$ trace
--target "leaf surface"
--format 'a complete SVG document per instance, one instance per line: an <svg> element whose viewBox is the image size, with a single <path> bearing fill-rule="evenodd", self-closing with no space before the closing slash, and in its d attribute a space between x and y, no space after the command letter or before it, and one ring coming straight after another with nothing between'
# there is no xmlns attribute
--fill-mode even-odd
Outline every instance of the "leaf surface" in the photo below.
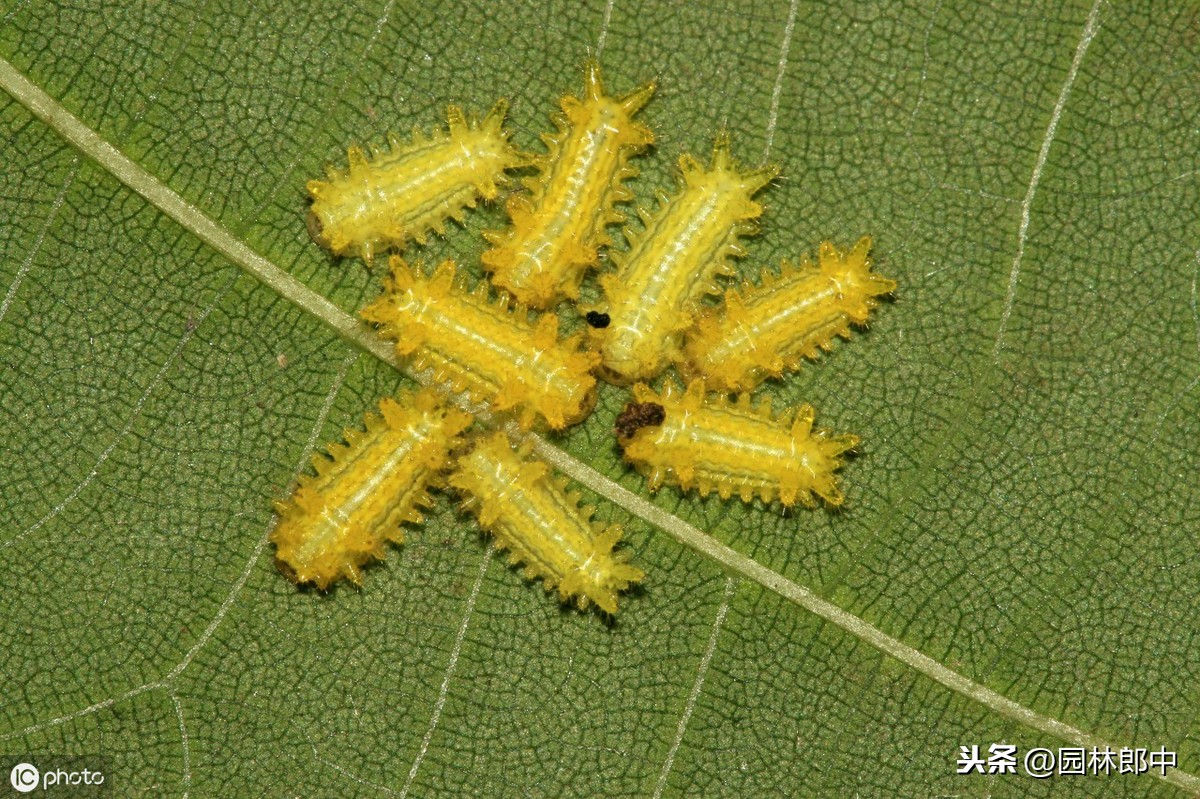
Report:
<svg viewBox="0 0 1200 799"><path fill-rule="evenodd" d="M1199 14L1193 4L882 4L877 5L460 3L451 12L394 3L296 5L278 9L176 4L15 4L0 12L0 129L5 143L0 181L0 496L1 752L104 757L117 795L278 796L1183 796L1200 793L1197 714L1200 491L1200 272L1196 151L1200 117ZM880 270L901 286L864 332L766 392L778 405L812 402L822 425L863 436L862 453L844 470L845 510L810 512L645 491L643 479L622 464L610 430L627 394L607 387L592 418L541 446L594 494L600 519L620 521L646 580L611 623L560 606L505 565L449 499L355 590L298 591L272 568L271 507L319 449L388 393L411 384L353 316L378 290L379 269L332 259L306 239L304 181L345 160L344 147L442 124L448 102L482 112L507 95L515 141L533 151L561 94L578 92L586 54L597 54L616 93L656 76L662 89L643 115L660 139L631 185L643 202L674 185L677 156L705 153L724 124L743 163L780 162L786 177L761 194L768 210L742 274L870 233ZM1101 743L1178 751L1179 772L1051 779L954 774L960 745L1090 746ZM482 231L506 223L500 207L485 207L418 254L429 262L453 255L477 276Z"/></svg>

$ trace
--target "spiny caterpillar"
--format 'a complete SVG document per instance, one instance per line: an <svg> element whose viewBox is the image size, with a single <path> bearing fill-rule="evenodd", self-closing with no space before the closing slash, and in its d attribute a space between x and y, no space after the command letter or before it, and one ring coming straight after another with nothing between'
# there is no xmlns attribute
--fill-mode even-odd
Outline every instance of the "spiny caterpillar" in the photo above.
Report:
<svg viewBox="0 0 1200 799"><path fill-rule="evenodd" d="M362 149L356 146L348 149L349 170L345 174L329 166L328 181L312 180L306 185L313 198L308 227L314 240L339 255L356 253L369 263L380 248L403 246L411 238L423 244L430 229L443 234L445 219L452 217L461 223L464 209L475 206L477 196L492 201L506 181L505 171L528 164L527 158L512 147L502 126L508 103L501 99L482 121L468 120L458 106L448 107L448 132L437 131L428 139L414 128L412 142L402 143L395 134L389 134L389 152L373 151L374 161L368 161Z"/></svg>
<svg viewBox="0 0 1200 799"><path fill-rule="evenodd" d="M773 165L741 174L731 160L729 134L724 130L716 137L710 169L706 170L688 154L678 160L684 188L670 200L660 197L661 208L652 216L639 208L645 228L641 234L625 233L631 244L627 252L610 251L609 256L618 268L600 278L608 301L609 324L594 334L600 341L603 375L620 384L653 378L679 358L682 333L691 326L697 302L706 294L720 293L717 276L735 273L728 259L746 254L738 239L757 231L756 220L764 209L751 198L779 173Z"/></svg>
<svg viewBox="0 0 1200 799"><path fill-rule="evenodd" d="M584 271L597 262L597 249L612 242L605 228L626 218L613 208L615 202L633 199L621 181L638 173L628 162L629 157L654 142L653 132L631 118L650 99L655 87L653 80L622 98L605 96L598 64L592 60L585 67L585 91L582 99L567 95L561 99L562 113L554 116L558 134L543 136L549 152L533 159L541 173L524 181L533 196L513 195L506 206L513 225L507 230L484 234L496 246L482 255L483 266L494 273L493 282L533 309L550 307L563 296L577 298Z"/></svg>
<svg viewBox="0 0 1200 799"><path fill-rule="evenodd" d="M839 456L859 443L855 435L831 435L829 431L813 428L814 409L806 404L773 419L768 399L752 410L748 393L740 396L735 404L723 398L706 399L704 383L694 380L685 391L669 381L661 395L640 383L633 388L634 400L618 419L616 427L625 458L647 476L652 492L667 482L687 491L695 487L703 497L715 490L723 500L736 493L747 503L757 494L767 503L777 496L784 507L799 503L815 507L814 493L832 507L844 502L833 472L843 464Z"/></svg>
<svg viewBox="0 0 1200 799"><path fill-rule="evenodd" d="M704 314L685 342L685 373L702 377L711 389L722 391L749 391L768 377L778 377L786 370L797 369L803 357L816 358L819 349L830 350L834 336L850 337L850 324L866 325L870 310L878 306L877 297L894 291L897 283L870 271L870 237L863 237L849 252L839 252L830 241L820 244L819 267L805 257L797 269L784 261L781 277L776 278L764 270L759 285L727 291L723 310Z"/></svg>
<svg viewBox="0 0 1200 799"><path fill-rule="evenodd" d="M617 593L644 578L643 571L626 563L626 553L612 551L621 536L621 527L614 525L603 528L590 520L592 508L579 508L579 494L566 492L566 480L554 480L547 464L528 458L528 450L514 452L503 432L481 440L469 454L461 458L448 482L466 496L465 504L476 516L481 526L494 534L500 546L510 551L510 563L524 563L526 578L542 577L546 590L556 590L564 603L573 597L581 610L592 602L611 615L617 612Z"/></svg>
<svg viewBox="0 0 1200 799"><path fill-rule="evenodd" d="M426 389L413 396L402 396L399 401L388 396L380 402L381 417L369 412L365 420L365 432L349 428L344 434L346 444L332 443L327 448L328 458L318 454L313 459L317 476L303 475L290 499L275 503L280 518L270 537L277 547L277 564L282 572L296 583L314 583L323 590L342 577L361 584L360 567L372 559L384 559L383 541L403 542L402 524L421 522L420 508L432 504L425 490L447 463L449 452L472 421L469 415L444 405L435 391Z"/></svg>
<svg viewBox="0 0 1200 799"><path fill-rule="evenodd" d="M429 277L394 255L390 260L392 278L385 281L384 295L361 311L362 317L381 325L385 334L395 340L397 353L408 358L417 371L432 367L436 382L447 384L455 392L468 391L474 400L489 402L496 411L518 410L520 424L528 430L539 416L554 430L580 422L591 410L596 400L596 382L590 373L599 356L579 349L581 335L559 341L557 317L546 313L534 325L522 308L510 308L505 297L496 303L488 302L487 284L483 282L470 294L453 261L445 260Z"/></svg>

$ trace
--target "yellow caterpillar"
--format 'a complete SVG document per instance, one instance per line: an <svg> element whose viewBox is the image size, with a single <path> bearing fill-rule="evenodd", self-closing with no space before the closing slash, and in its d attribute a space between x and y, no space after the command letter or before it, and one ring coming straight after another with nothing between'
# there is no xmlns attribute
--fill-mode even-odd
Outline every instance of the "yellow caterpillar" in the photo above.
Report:
<svg viewBox="0 0 1200 799"><path fill-rule="evenodd" d="M395 134L389 134L389 152L375 151L371 162L357 145L348 149L349 170L343 173L330 166L327 181L313 180L306 185L312 197L308 227L313 239L338 255L357 254L369 262L382 247L400 247L412 238L423 244L431 229L443 234L445 220L451 217L461 222L464 208L474 207L478 196L492 201L507 181L504 171L528 164L527 157L513 149L502 126L508 103L501 99L482 121L468 120L457 105L448 109L448 132L436 131L430 139L414 129L412 142L402 143Z"/></svg>
<svg viewBox="0 0 1200 799"><path fill-rule="evenodd" d="M764 209L751 198L778 174L777 167L766 167L741 174L731 160L729 134L723 131L717 136L708 170L687 154L678 160L684 187L652 216L640 211L646 229L639 235L626 232L631 248L626 252L609 251L617 271L602 276L601 283L607 298L608 325L594 334L600 342L603 376L620 384L653 378L679 357L682 333L692 325L696 304L704 295L720 292L717 276L734 274L728 259L746 254L737 239L757 231L756 220Z"/></svg>
<svg viewBox="0 0 1200 799"><path fill-rule="evenodd" d="M314 583L322 590L341 577L361 584L360 567L372 559L384 559L384 541L403 542L402 524L421 522L419 508L431 505L426 489L447 463L449 452L458 442L458 436L472 424L471 416L444 405L434 390L425 389L414 397L384 398L380 403L381 416L367 413L364 431L346 429L345 444L334 443L327 446L328 458L318 454L313 459L317 476L302 475L291 498L275 503L280 518L269 539L276 544L277 566L296 583Z"/></svg>
<svg viewBox="0 0 1200 799"><path fill-rule="evenodd" d="M506 206L512 223L509 229L484 234L495 246L482 255L483 266L494 273L493 282L531 308L548 308L564 297L577 298L584 271L597 262L597 248L612 243L605 227L624 220L624 215L614 210L614 202L633 199L621 181L638 173L628 162L629 157L654 142L653 132L631 118L652 96L655 86L652 81L620 99L605 95L597 62L586 64L584 97L565 96L561 101L562 114L554 116L558 134L543 137L550 152L534 159L541 173L524 181L532 196L513 195Z"/></svg>
<svg viewBox="0 0 1200 799"><path fill-rule="evenodd" d="M706 399L704 383L694 380L685 391L669 381L660 395L641 383L633 388L634 399L617 420L617 434L626 459L647 477L652 492L665 483L679 486L684 492L696 488L703 497L714 491L724 500L735 494L748 503L756 494L768 503L777 497L784 506L815 506L814 494L833 507L844 502L833 473L843 464L839 456L860 442L855 435L831 435L829 430L813 429L814 410L807 403L778 417L771 417L769 399L753 410L745 393L733 404L722 398Z"/></svg>
<svg viewBox="0 0 1200 799"><path fill-rule="evenodd" d="M581 335L559 341L557 317L548 313L532 324L523 308L510 308L506 299L489 303L485 282L471 294L450 259L441 263L430 277L394 255L390 260L392 279L385 281L385 294L361 311L362 317L381 326L385 334L396 341L396 353L407 358L417 370L433 368L435 380L456 392L468 391L474 400L489 402L496 411L516 411L521 425L528 430L540 416L552 429L561 429L584 419L596 401L596 380L590 373L599 358L593 353L580 350Z"/></svg>
<svg viewBox="0 0 1200 799"><path fill-rule="evenodd" d="M528 451L514 452L503 432L481 440L469 454L461 458L448 482L467 496L465 504L476 516L481 526L494 534L500 546L510 551L510 563L525 563L524 575L528 578L542 577L546 590L556 590L561 601L573 599L582 610L592 602L611 615L618 611L617 594L645 577L643 571L626 563L627 555L611 551L622 535L619 525L603 528L590 520L592 509L579 507L579 495L565 491L565 481L554 480L547 464L528 458Z"/></svg>
<svg viewBox="0 0 1200 799"><path fill-rule="evenodd" d="M750 391L767 377L779 377L784 371L797 369L803 358L816 358L820 349L830 350L834 336L850 337L850 324L866 325L870 311L879 304L877 297L893 292L897 283L870 271L870 237L863 237L849 252L840 252L830 242L821 243L818 266L805 257L798 269L784 262L781 276L776 278L764 271L758 284L727 292L723 309L705 313L686 340L684 373L702 378L710 389L722 391Z"/></svg>

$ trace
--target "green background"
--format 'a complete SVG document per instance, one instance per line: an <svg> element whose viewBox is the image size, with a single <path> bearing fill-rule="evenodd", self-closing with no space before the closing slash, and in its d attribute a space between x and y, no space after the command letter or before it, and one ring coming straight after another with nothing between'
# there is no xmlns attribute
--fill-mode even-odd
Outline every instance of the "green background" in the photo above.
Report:
<svg viewBox="0 0 1200 799"><path fill-rule="evenodd" d="M560 95L580 91L582 62L597 51L614 92L657 76L662 88L642 116L660 138L631 187L643 198L673 186L678 155L707 152L717 125L727 124L743 162L778 161L785 176L761 195L768 212L742 273L871 234L879 270L900 284L865 332L766 392L780 404L813 402L820 424L863 436L861 454L844 469L845 510L809 512L659 492L654 503L956 672L1038 713L1118 744L1178 751L1182 770L1200 771L1197 529L1200 524L1200 199L1200 10L1195 3L668 3L367 3L249 9L245 3L8 3L0 9L0 54L109 142L249 247L351 313L377 292L379 270L332 259L306 239L304 181L345 160L344 147L442 123L447 102L482 110L507 95L514 141L532 151ZM143 199L6 94L0 100L0 751L104 754L120 796L1055 796L1180 797L1188 793L1152 777L955 776L961 744L1065 745L877 650L873 635L834 626L751 578L735 577L620 506L599 500L598 518L622 522L645 586L625 596L615 623L561 606L505 565L448 499L356 588L300 592L272 568L271 508L319 447L408 380L266 286ZM626 394L607 387L593 416L552 443L643 496L644 480L621 463L609 430ZM431 261L452 253L478 275L479 231L505 224L493 206L416 255Z"/></svg>

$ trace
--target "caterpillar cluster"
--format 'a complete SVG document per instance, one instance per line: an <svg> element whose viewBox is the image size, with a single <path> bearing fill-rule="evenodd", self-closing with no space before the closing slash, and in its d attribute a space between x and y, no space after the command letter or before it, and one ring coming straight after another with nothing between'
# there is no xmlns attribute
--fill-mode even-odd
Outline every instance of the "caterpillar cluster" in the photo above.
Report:
<svg viewBox="0 0 1200 799"><path fill-rule="evenodd" d="M421 509L433 505L428 489L455 489L483 528L493 532L500 546L510 551L510 562L524 564L526 578L542 578L545 588L585 609L592 604L612 615L618 611L618 593L640 581L645 573L627 563L627 553L613 550L623 534L619 525L600 526L591 521L592 508L580 507L578 493L568 491L565 479L554 479L549 466L531 456L528 444L515 452L502 432L490 437L469 433L475 419L451 405L441 392L426 388L417 393L382 399L379 416L368 412L364 430L346 429L344 442L327 445L328 457L317 454L313 460L317 476L303 475L291 497L276 504L279 519L269 538L276 546L276 568L297 584L311 583L323 591L342 577L361 585L363 565L385 557L385 541L403 542L403 525L422 522Z"/></svg>
<svg viewBox="0 0 1200 799"><path fill-rule="evenodd" d="M767 403L757 412L750 411L750 392L768 377L778 377L832 347L834 336L849 338L851 324L865 325L880 296L894 291L895 282L872 272L868 258L872 240L864 236L850 251L842 252L828 242L821 244L819 265L805 258L797 268L785 262L778 278L764 271L758 285L726 290L723 307L703 309L687 332L675 363L688 382L686 393L669 379L660 395L639 382L633 389L634 399L618 418L616 432L625 459L648 477L651 492L666 482L705 495L715 490L723 499L735 494L748 503L757 494L765 503L777 498L785 508L800 503L812 508L816 496L833 508L845 501L834 474L842 466L841 454L857 446L859 438L812 427L815 412L807 403L772 420ZM726 401L730 392L740 392L736 404Z"/></svg>
<svg viewBox="0 0 1200 799"><path fill-rule="evenodd" d="M368 262L385 247L393 249L382 295L362 310L415 372L429 375L436 388L381 401L380 412L315 459L317 475L303 477L291 499L278 503L279 521L272 535L280 570L294 581L324 589L341 577L360 583L362 565L384 556L384 541L402 541L402 525L419 523L431 489L453 491L526 573L562 600L616 614L619 594L645 577L617 546L621 528L593 524L590 509L523 446L514 447L505 435L473 432L474 418L450 405L450 396L464 395L523 429L562 430L587 418L596 402L596 377L632 387L633 399L616 419L616 437L626 459L647 476L651 491L670 483L682 489L791 505L842 504L835 472L859 439L814 428L811 405L773 415L767 401L752 409L749 392L767 378L778 378L859 325L895 283L871 272L867 237L845 254L824 242L817 265L807 261L739 290L725 285L765 209L754 197L779 174L773 164L744 170L733 161L728 132L717 133L708 168L687 154L679 158L681 189L652 212L638 209L641 231L624 230L627 248L618 250L609 227L627 220L617 204L634 199L625 181L638 173L629 160L654 143L654 132L634 118L656 90L653 80L621 97L606 94L596 62L587 63L583 95L563 97L543 155L532 156L514 149L504 128L505 100L479 121L451 107L448 131L402 143L392 135L390 151L368 160L359 148L350 148L348 173L329 169L329 180L309 182L311 237L337 254L358 255ZM487 280L470 289L452 260L430 270L405 262L398 252L414 239L419 243L482 199L493 201L510 182L509 170L535 168L505 204L511 227L483 234L492 245L480 258L499 294L494 300ZM561 338L554 305L578 298L581 283L604 247L613 269L599 277L604 304L580 309L590 332ZM686 390L669 379L658 392L646 385L671 366L685 377ZM721 307L705 299L725 292Z"/></svg>

